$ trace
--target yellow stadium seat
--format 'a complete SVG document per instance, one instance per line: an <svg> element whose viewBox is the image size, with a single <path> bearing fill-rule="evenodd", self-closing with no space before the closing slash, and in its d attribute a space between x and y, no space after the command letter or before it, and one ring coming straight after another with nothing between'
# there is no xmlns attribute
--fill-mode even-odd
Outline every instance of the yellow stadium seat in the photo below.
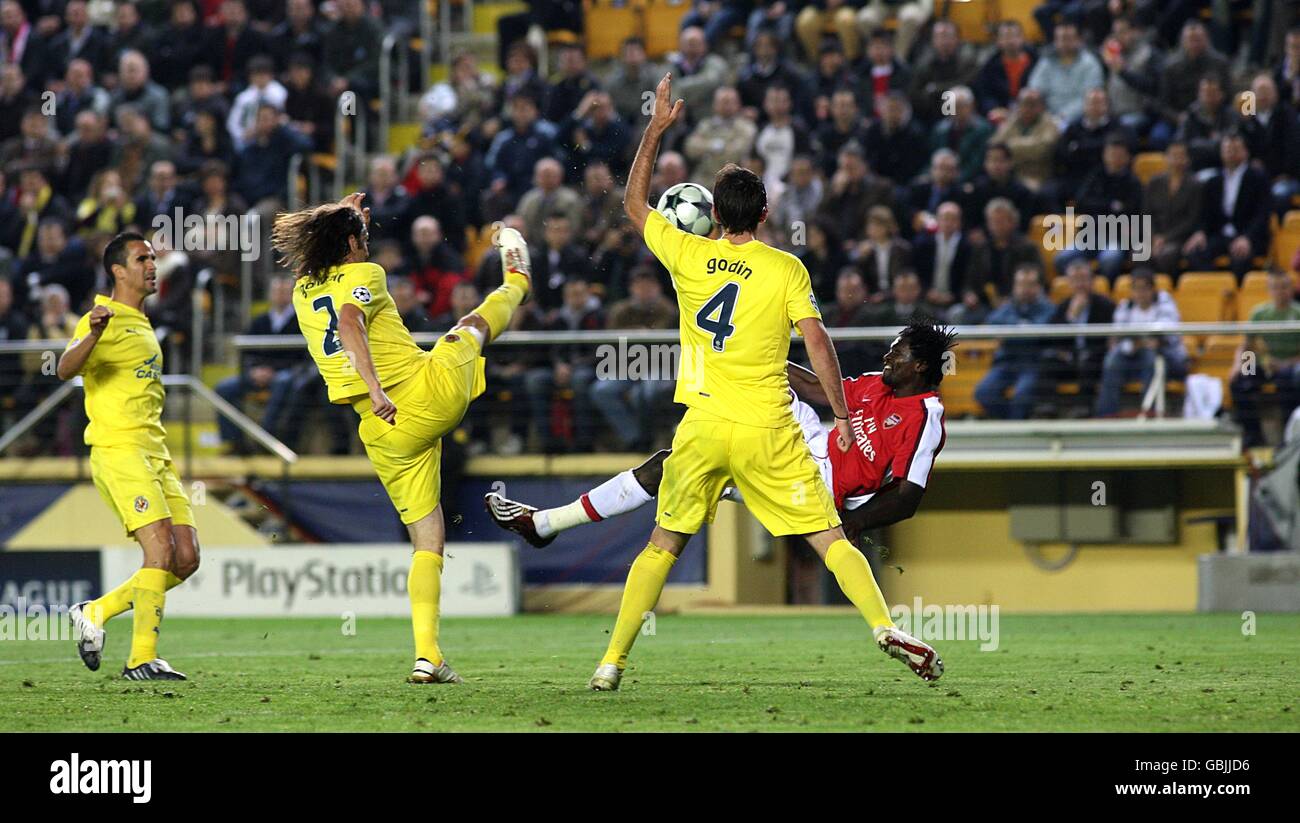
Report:
<svg viewBox="0 0 1300 823"><path fill-rule="evenodd" d="M1117 303L1127 298L1131 295L1132 277L1128 274L1123 274L1117 277L1111 291L1111 298ZM1156 274L1155 279L1155 284L1157 291L1173 292L1172 278L1166 274Z"/></svg>
<svg viewBox="0 0 1300 823"><path fill-rule="evenodd" d="M675 50L677 46L681 20L692 9L689 0L649 0L644 9L644 34L647 54L650 59L658 59Z"/></svg>
<svg viewBox="0 0 1300 823"><path fill-rule="evenodd" d="M1104 296L1110 297L1111 291L1111 285L1109 280L1103 275L1094 275L1092 289L1094 293Z"/></svg>
<svg viewBox="0 0 1300 823"><path fill-rule="evenodd" d="M998 341L985 339L962 341L954 351L956 356L955 369L952 374L946 375L940 385L940 391L946 412L950 418L981 413L983 408L974 399L975 388L991 367L993 356L998 346Z"/></svg>
<svg viewBox="0 0 1300 823"><path fill-rule="evenodd" d="M1284 223L1274 237L1274 262L1279 268L1289 271L1293 271L1292 262L1298 249L1300 249L1300 222Z"/></svg>
<svg viewBox="0 0 1300 823"><path fill-rule="evenodd" d="M1165 171L1166 167L1165 155L1160 152L1143 152L1136 155L1133 164L1133 173L1141 182L1145 186L1152 177Z"/></svg>
<svg viewBox="0 0 1300 823"><path fill-rule="evenodd" d="M1037 21L1033 16L1034 9L1043 3L1039 0L999 0L996 4L996 17L997 21L1014 20L1020 23L1024 31L1026 40L1033 43L1043 43L1045 38Z"/></svg>
<svg viewBox="0 0 1300 823"><path fill-rule="evenodd" d="M1049 298L1052 303L1058 303L1069 296L1071 289L1067 278L1063 275L1054 277L1051 282Z"/></svg>
<svg viewBox="0 0 1300 823"><path fill-rule="evenodd" d="M1183 322L1217 322L1229 319L1236 293L1235 276L1230 272L1186 272L1179 279L1174 295Z"/></svg>
<svg viewBox="0 0 1300 823"><path fill-rule="evenodd" d="M640 35L642 27L639 10L628 6L614 6L606 0L585 0L585 45L588 58L594 60L613 58L619 54L623 41L629 37Z"/></svg>
<svg viewBox="0 0 1300 823"><path fill-rule="evenodd" d="M1286 212L1281 223L1282 227L1300 226L1300 210L1293 209Z"/></svg>
<svg viewBox="0 0 1300 823"><path fill-rule="evenodd" d="M991 25L997 4L996 0L970 0L966 2L945 2L946 10L945 17L955 23L963 41L980 45L991 44L994 40Z"/></svg>

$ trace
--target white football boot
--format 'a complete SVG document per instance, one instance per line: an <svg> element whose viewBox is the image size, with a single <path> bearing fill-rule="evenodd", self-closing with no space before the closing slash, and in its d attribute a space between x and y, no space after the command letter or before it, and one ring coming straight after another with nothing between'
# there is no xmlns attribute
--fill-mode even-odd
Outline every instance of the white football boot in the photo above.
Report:
<svg viewBox="0 0 1300 823"><path fill-rule="evenodd" d="M618 690L622 674L616 664L600 664L589 681L588 688L594 691L614 691Z"/></svg>
<svg viewBox="0 0 1300 823"><path fill-rule="evenodd" d="M97 671L100 666L102 652L105 640L105 630L96 627L93 623L85 614L85 609L91 601L84 601L70 606L68 614L73 624L78 653L86 667L92 671Z"/></svg>
<svg viewBox="0 0 1300 823"><path fill-rule="evenodd" d="M464 682L463 678L450 668L446 660L435 667L431 662L423 658L418 658L406 682L413 684L460 684Z"/></svg>
<svg viewBox="0 0 1300 823"><path fill-rule="evenodd" d="M890 656L903 662L917 675L927 682L937 681L943 673L944 665L934 648L895 627L883 627L874 631L874 639L880 649Z"/></svg>

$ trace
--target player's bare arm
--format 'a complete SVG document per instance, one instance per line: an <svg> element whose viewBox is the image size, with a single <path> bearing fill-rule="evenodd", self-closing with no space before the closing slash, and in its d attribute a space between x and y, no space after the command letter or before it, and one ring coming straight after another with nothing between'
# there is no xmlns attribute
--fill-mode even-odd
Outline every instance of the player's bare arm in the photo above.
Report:
<svg viewBox="0 0 1300 823"><path fill-rule="evenodd" d="M365 316L361 309L351 304L345 304L339 314L339 338L356 371L368 388L373 414L391 424L395 423L397 409L383 390L372 360L366 329Z"/></svg>
<svg viewBox="0 0 1300 823"><path fill-rule="evenodd" d="M854 440L848 422L847 404L844 395L841 372L837 355L829 335L820 319L815 317L799 320L797 325L804 339L809 359L824 395L823 402L831 407L835 420L835 427L838 433L837 444L842 452L848 450Z"/></svg>
<svg viewBox="0 0 1300 823"><path fill-rule="evenodd" d="M787 376L791 387L798 397L809 403L820 405L829 405L829 401L819 379L815 373L804 367L792 362L787 362Z"/></svg>
<svg viewBox="0 0 1300 823"><path fill-rule="evenodd" d="M56 370L59 378L66 381L71 379L80 373L90 355L100 339L114 313L107 306L96 305L89 314L90 332L74 346L65 351L59 359Z"/></svg>
<svg viewBox="0 0 1300 823"><path fill-rule="evenodd" d="M924 487L910 481L904 480L873 495L866 503L856 509L842 512L843 527L851 540L855 540L863 531L889 526L910 518L917 512L925 491Z"/></svg>
<svg viewBox="0 0 1300 823"><path fill-rule="evenodd" d="M684 108L684 101L679 99L671 103L671 73L664 76L657 86L654 107L650 121L644 132L629 174L624 201L625 212L638 231L643 233L650 210L648 201L651 177L663 135L679 118Z"/></svg>

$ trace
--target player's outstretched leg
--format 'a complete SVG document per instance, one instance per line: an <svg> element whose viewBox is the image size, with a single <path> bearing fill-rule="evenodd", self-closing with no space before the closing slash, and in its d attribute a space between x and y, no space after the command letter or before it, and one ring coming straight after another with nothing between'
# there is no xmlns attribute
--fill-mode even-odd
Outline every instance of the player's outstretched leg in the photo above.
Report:
<svg viewBox="0 0 1300 823"><path fill-rule="evenodd" d="M655 607L677 556L662 544L680 552L691 535L675 533L656 526L648 544L633 563L628 576L615 625L605 654L588 684L590 689L598 691L612 691L617 689L630 651L641 628L645 615Z"/></svg>
<svg viewBox="0 0 1300 823"><path fill-rule="evenodd" d="M527 504L512 500L496 492L485 494L485 507L496 524L523 537L529 544L537 548L547 547L560 532L585 524L609 519L637 509L654 499L662 473L662 463L671 452L662 449L640 466L620 473L564 506L539 510Z"/></svg>
<svg viewBox="0 0 1300 823"><path fill-rule="evenodd" d="M528 297L531 287L531 264L527 244L518 230L506 227L497 232L494 242L500 252L503 274L503 283L486 297L481 304L465 317L460 319L453 331L466 329L477 338L481 347L495 339L507 328L516 309Z"/></svg>
<svg viewBox="0 0 1300 823"><path fill-rule="evenodd" d="M408 526L414 548L411 566L408 575L408 594L411 605L412 622L416 654L416 661L406 682L416 684L462 683L463 679L448 665L438 645L441 578L443 566L443 548L445 544L445 529L441 506L437 506L430 514Z"/></svg>
<svg viewBox="0 0 1300 823"><path fill-rule="evenodd" d="M836 529L809 536L809 542L822 554L825 564L835 576L842 590L871 626L874 639L881 650L906 664L916 674L926 681L938 680L944 670L942 662L934 649L897 628L889 615L888 608L864 555L843 536L842 530Z"/></svg>

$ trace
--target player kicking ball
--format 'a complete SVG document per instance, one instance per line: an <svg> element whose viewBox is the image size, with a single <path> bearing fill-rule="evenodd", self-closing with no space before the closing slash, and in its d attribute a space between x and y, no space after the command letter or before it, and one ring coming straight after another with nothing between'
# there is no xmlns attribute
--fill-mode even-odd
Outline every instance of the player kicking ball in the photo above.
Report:
<svg viewBox="0 0 1300 823"><path fill-rule="evenodd" d="M142 311L143 300L157 290L155 253L150 243L139 233L128 232L115 236L105 248L102 264L114 283L111 296L96 295L92 310L80 319L72 339L57 363L57 374L63 381L82 375L88 424L84 437L89 447L92 478L99 492L143 550L143 566L127 581L95 600L75 604L69 609L80 657L91 671L99 670L105 639L105 622L134 607L132 646L122 677L133 680L186 680L157 654L166 593L198 570L199 544L190 504L170 458L161 421L164 402L162 351L150 321Z"/></svg>
<svg viewBox="0 0 1300 823"><path fill-rule="evenodd" d="M617 690L644 613L655 608L670 570L692 535L714 519L717 503L727 485L737 487L747 507L773 536L801 535L823 559L883 645L915 644L894 627L865 557L845 538L839 515L791 410L786 365L792 326L803 336L814 373L836 418L833 448L847 452L854 442L837 356L823 325L806 268L796 257L758 242L753 233L767 216L767 195L760 177L730 163L717 173L713 187L714 215L723 235L714 241L678 230L647 204L651 173L662 136L682 114L683 101L671 102L671 75L666 75L657 86L653 112L630 171L624 203L629 219L671 275L678 300L683 364L673 399L689 407L679 425L657 489L657 523L644 550L632 564L608 647L588 685L595 690Z"/></svg>
<svg viewBox="0 0 1300 823"><path fill-rule="evenodd" d="M411 538L414 553L408 576L416 659L408 683L462 683L462 679L447 663L438 644L440 589L446 531L440 501L441 438L459 425L471 401L485 391L483 347L505 330L513 313L529 293L531 272L526 244L517 230L501 228L495 241L501 252L504 282L426 352L416 345L388 292L384 268L368 261L369 209L361 209L364 193L353 193L337 203L276 216L271 241L295 276L294 307L304 338L326 384L330 403L350 404L359 415L359 434L368 456Z"/></svg>
<svg viewBox="0 0 1300 823"><path fill-rule="evenodd" d="M897 523L912 516L921 502L934 461L945 443L943 406L938 395L944 353L952 346L953 334L928 322L913 322L894 341L884 359L884 370L842 381L854 446L845 452L831 446L832 429L827 429L803 397L825 405L828 399L816 375L795 364L787 364L787 375L797 395L790 407L823 480L843 518L845 531L851 535ZM669 451L663 449L637 468L624 471L564 506L542 510L490 493L484 499L493 521L541 549L550 544L560 532L634 511L657 497ZM943 663L931 647L896 630L877 633L880 649L898 659L926 681L936 680L943 673ZM721 498L739 500L735 487L728 486Z"/></svg>

